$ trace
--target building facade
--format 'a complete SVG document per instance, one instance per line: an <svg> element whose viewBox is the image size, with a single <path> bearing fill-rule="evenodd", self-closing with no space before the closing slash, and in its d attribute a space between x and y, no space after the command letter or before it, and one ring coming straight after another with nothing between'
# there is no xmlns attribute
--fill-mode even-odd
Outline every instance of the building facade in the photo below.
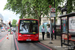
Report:
<svg viewBox="0 0 75 50"><path fill-rule="evenodd" d="M3 23L3 17L0 13L0 27L2 27Z"/></svg>

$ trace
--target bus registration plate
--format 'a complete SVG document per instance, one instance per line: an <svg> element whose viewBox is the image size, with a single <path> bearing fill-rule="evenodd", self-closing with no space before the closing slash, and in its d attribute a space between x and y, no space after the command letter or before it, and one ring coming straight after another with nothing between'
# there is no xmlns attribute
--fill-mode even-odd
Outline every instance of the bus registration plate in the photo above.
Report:
<svg viewBox="0 0 75 50"><path fill-rule="evenodd" d="M31 39L26 39L26 41L31 41Z"/></svg>

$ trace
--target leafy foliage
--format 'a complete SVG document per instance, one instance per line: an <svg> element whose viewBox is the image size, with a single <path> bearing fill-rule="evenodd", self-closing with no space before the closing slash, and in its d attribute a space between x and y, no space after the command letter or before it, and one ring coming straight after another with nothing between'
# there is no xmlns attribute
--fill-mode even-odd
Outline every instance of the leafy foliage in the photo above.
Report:
<svg viewBox="0 0 75 50"><path fill-rule="evenodd" d="M17 20L13 19L12 23L12 27L16 27L16 24Z"/></svg>
<svg viewBox="0 0 75 50"><path fill-rule="evenodd" d="M35 19L39 19L39 20L41 24L41 16L44 15L42 16L49 15L50 10L49 6L50 4L53 8L54 6L54 0L7 0L7 4L6 4L4 9L8 9L13 11L17 13L15 14L20 14L20 18L24 17L25 18L30 18L28 17L32 18L31 17ZM62 1L63 3L63 0L57 0L59 1L55 0L55 5L56 9L59 3L60 5Z"/></svg>
<svg viewBox="0 0 75 50"><path fill-rule="evenodd" d="M67 2L67 13L69 13L73 11L75 11L75 8L74 10L72 5L74 1L75 3L75 0L63 0ZM65 6L64 4L63 7ZM63 3L62 2L62 4L63 4ZM61 12L61 11L60 10L60 12Z"/></svg>
<svg viewBox="0 0 75 50"><path fill-rule="evenodd" d="M68 7L67 12L68 13L72 12L72 10L75 11L75 9L73 9L73 5L72 7L73 1L75 1L75 0L69 0L68 0L67 5L67 9Z"/></svg>

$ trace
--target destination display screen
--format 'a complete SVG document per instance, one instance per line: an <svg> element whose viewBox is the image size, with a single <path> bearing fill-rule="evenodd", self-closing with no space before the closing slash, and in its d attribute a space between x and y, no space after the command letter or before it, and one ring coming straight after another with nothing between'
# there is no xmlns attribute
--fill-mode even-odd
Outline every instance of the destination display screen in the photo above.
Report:
<svg viewBox="0 0 75 50"><path fill-rule="evenodd" d="M23 23L36 23L36 21L23 21Z"/></svg>

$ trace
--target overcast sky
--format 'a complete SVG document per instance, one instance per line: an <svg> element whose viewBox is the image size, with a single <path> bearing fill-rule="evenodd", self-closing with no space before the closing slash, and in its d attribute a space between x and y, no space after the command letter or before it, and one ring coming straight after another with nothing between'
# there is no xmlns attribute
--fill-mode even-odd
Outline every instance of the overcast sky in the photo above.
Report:
<svg viewBox="0 0 75 50"><path fill-rule="evenodd" d="M0 14L2 14L3 18L3 22L6 23L6 22L11 21L14 19L16 19L18 22L19 18L19 14L17 15L13 12L9 10L3 10L5 5L7 2L7 0L0 0Z"/></svg>

